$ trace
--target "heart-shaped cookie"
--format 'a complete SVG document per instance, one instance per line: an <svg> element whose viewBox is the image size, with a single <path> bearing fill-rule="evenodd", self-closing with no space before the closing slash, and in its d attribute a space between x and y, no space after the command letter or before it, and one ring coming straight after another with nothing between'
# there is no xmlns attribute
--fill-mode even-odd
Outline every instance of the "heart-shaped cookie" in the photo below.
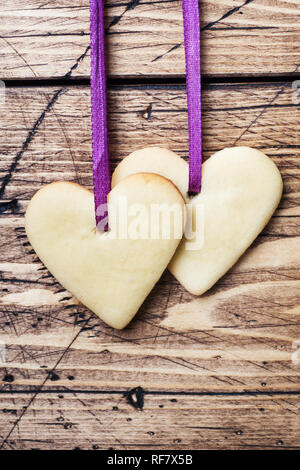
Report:
<svg viewBox="0 0 300 470"><path fill-rule="evenodd" d="M194 230L194 239L189 241L185 237L179 246L169 266L170 271L189 292L196 295L202 294L215 284L215 282L227 272L250 245L266 225L279 203L282 193L282 178L276 166L263 152L247 147L226 148L216 153L205 162L203 166L201 193L193 197L188 196L188 164L173 152L160 148L147 148L132 153L120 163L113 174L112 185L117 185L125 176L142 171L154 172L170 179L180 190L190 208L187 214L192 214L192 226Z"/></svg>
<svg viewBox="0 0 300 470"><path fill-rule="evenodd" d="M26 214L26 232L32 246L42 261L59 282L85 305L111 326L118 329L124 328L131 320L169 263L183 235L184 201L178 189L168 180L156 174L142 173L124 178L109 194L108 211L110 228L110 232L99 232L95 227L94 201L92 193L80 185L68 182L58 182L47 185L38 191L29 203ZM152 237L150 233L153 227L149 221L150 208L159 206L162 202L165 207L176 207L181 217L174 217L168 237L163 236L165 218L160 218L155 225L157 237Z"/></svg>

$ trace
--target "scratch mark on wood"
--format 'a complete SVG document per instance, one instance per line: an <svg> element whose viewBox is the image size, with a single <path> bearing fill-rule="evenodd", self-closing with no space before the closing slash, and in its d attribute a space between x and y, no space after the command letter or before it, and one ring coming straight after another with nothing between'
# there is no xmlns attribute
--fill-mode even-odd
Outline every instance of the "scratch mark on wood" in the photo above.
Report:
<svg viewBox="0 0 300 470"><path fill-rule="evenodd" d="M32 127L29 131L20 151L15 156L7 173L4 177L1 184L0 191L0 198L2 198L5 192L5 190L11 179L15 170L16 170L17 166L25 151L26 151L37 132L44 120L46 116L52 109L54 105L58 99L60 95L64 93L64 89L62 88L54 93L52 97L43 111Z"/></svg>
<svg viewBox="0 0 300 470"><path fill-rule="evenodd" d="M278 97L281 93L282 94L285 88L285 84L284 86L280 88L269 102L265 105L264 105L262 110L261 111L250 123L243 131L238 138L234 141L233 145L234 147L237 143L249 130L258 120L264 113L274 102Z"/></svg>
<svg viewBox="0 0 300 470"><path fill-rule="evenodd" d="M244 3L239 6L233 8L226 12L223 16L216 20L209 23L202 28L201 27L201 31L204 31L211 28L217 24L225 19L241 10L244 7L249 4L253 2L255 0L246 0Z"/></svg>
<svg viewBox="0 0 300 470"><path fill-rule="evenodd" d="M36 74L33 69L23 56L19 52L5 37L1 36L0 37L11 49L12 49L25 64L31 71L34 77L36 77Z"/></svg>
<svg viewBox="0 0 300 470"><path fill-rule="evenodd" d="M179 48L181 45L182 47L182 43L179 43L173 46L168 50L164 53L158 56L151 61L151 62L155 62L163 58L168 54Z"/></svg>

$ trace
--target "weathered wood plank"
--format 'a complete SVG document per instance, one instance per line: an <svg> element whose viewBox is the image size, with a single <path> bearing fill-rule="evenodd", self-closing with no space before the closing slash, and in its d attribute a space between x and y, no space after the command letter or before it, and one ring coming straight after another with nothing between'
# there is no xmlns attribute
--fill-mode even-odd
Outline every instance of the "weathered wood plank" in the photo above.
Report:
<svg viewBox="0 0 300 470"><path fill-rule="evenodd" d="M0 169L4 182L5 190L1 192L1 198L7 200L18 198L22 212L22 200L28 200L41 185L59 179L66 179L79 182L91 188L92 174L90 123L90 92L88 87L76 87L56 89L48 88L20 88L7 88L5 118L1 122L1 155ZM299 215L299 154L300 112L295 91L290 84L242 84L204 86L203 103L204 154L206 158L216 151L232 145L247 145L258 148L272 157L279 167L284 179L285 191L279 211L279 215ZM141 86L135 87L112 88L109 92L109 127L112 168L122 158L135 149L153 145L166 146L183 156L188 155L188 136L185 86ZM10 167L16 163L16 167L10 175Z"/></svg>
<svg viewBox="0 0 300 470"><path fill-rule="evenodd" d="M300 61L300 52L299 7L297 0L287 2L283 0L228 0L224 1L206 0L201 3L202 49L202 66L204 75L217 76L291 74L297 72ZM0 14L1 27L0 48L0 78L5 79L62 77L71 73L75 77L89 77L89 17L88 0L73 0L72 5L66 0L53 0L51 5L40 0L28 0L25 7L22 0L8 0L1 5ZM154 0L141 1L106 0L106 16L108 60L108 72L111 77L128 76L182 76L184 72L184 59L181 2L177 0L164 1Z"/></svg>
<svg viewBox="0 0 300 470"><path fill-rule="evenodd" d="M148 449L171 449L175 450L192 449L212 449L299 448L299 395L225 396L192 396L145 394L142 412L131 406L122 394L87 394L66 390L61 392L39 394L15 428L14 423L19 419L31 398L31 394L1 394L0 427L0 446L4 439L3 449L88 449L92 450L113 449L117 450ZM5 438L13 428L7 440Z"/></svg>
<svg viewBox="0 0 300 470"><path fill-rule="evenodd" d="M1 263L3 292L1 301L0 340L5 346L5 367L0 382L3 389L14 389L41 385L47 378L48 371L55 367L55 376L47 380L47 387L71 386L77 389L124 390L141 385L148 390L205 392L298 390L299 384L299 369L296 352L299 335L299 259L291 266L292 253L299 252L299 237L288 247L281 240L274 246L265 244L249 250L236 267L207 294L197 299L190 295L166 272L141 309L140 313L127 329L121 332L113 330L94 317L54 280L31 255L23 255L21 263ZM276 256L273 266L269 266L277 248L282 252L287 251L290 255L281 255L282 262L290 259L290 264L281 266ZM11 245L7 245L6 250L17 254ZM67 348L67 354L61 358Z"/></svg>

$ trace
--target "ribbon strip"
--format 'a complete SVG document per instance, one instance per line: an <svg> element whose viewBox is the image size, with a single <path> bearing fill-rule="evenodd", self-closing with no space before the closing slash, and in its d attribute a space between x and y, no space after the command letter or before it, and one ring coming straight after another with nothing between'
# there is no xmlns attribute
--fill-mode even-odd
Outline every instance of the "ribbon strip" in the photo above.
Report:
<svg viewBox="0 0 300 470"><path fill-rule="evenodd" d="M185 51L186 71L187 102L188 108L189 144L189 194L198 194L201 189L202 163L202 132L201 109L201 76L200 53L200 20L198 0L182 0Z"/></svg>
<svg viewBox="0 0 300 470"><path fill-rule="evenodd" d="M103 0L90 0L90 38L91 60L91 110L92 132L93 177L96 224L99 229L103 231L108 230L106 205L107 203L107 197L111 189L110 184L109 146L108 139L107 112L106 85L105 48L105 36L104 15Z"/></svg>
<svg viewBox="0 0 300 470"><path fill-rule="evenodd" d="M90 37L91 59L91 106L93 173L96 225L101 230L108 230L107 217L107 197L111 189L110 183L109 148L108 138L107 111L105 54L105 33L103 0L90 0ZM198 0L182 0L183 13L186 71L189 135L189 192L195 194L199 193L201 189L202 147L201 101L200 37L200 25Z"/></svg>

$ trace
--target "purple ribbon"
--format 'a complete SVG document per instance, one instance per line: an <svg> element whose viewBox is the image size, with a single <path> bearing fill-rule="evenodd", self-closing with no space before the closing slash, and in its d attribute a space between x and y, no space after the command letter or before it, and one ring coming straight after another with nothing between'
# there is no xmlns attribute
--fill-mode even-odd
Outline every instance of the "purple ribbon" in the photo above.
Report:
<svg viewBox="0 0 300 470"><path fill-rule="evenodd" d="M108 230L107 217L107 197L111 189L110 181L109 151L107 117L105 50L105 33L103 0L90 0L90 37L91 59L91 106L93 174L96 225L101 230ZM182 0L183 13L186 71L189 135L189 192L195 194L199 193L201 189L202 143L201 108L201 80L200 57L200 25L198 0Z"/></svg>
<svg viewBox="0 0 300 470"><path fill-rule="evenodd" d="M200 20L198 0L182 0L185 51L186 69L186 79L187 95L188 115L189 137L189 193L194 194L198 194L201 189L202 163L202 133L201 110L201 76L200 53Z"/></svg>
<svg viewBox="0 0 300 470"><path fill-rule="evenodd" d="M108 133L107 118L106 81L105 54L105 37L104 15L103 0L90 0L90 38L91 60L91 109L92 131L93 180L96 222L97 227L103 230L108 230L108 225L105 221L107 214L106 206L107 198L111 188L110 183L111 179L110 174Z"/></svg>

